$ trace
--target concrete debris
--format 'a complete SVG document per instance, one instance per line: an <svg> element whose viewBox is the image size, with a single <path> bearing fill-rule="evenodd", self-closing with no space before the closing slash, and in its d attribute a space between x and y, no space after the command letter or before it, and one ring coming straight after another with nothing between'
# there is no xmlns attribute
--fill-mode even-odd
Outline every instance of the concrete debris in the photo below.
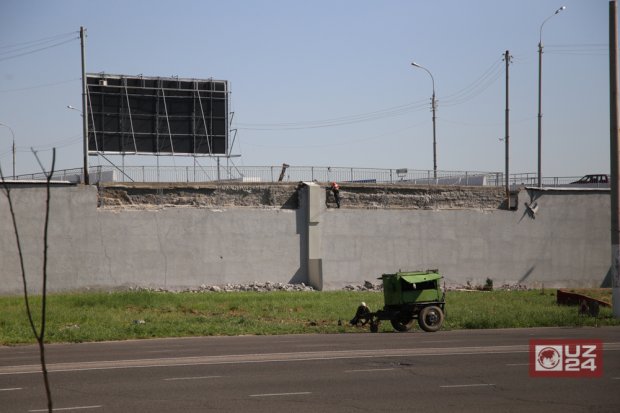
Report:
<svg viewBox="0 0 620 413"><path fill-rule="evenodd" d="M376 285L367 281L362 285L355 285L351 284L347 285L343 288L343 290L348 291L361 291L382 292L384 287L380 284Z"/></svg>
<svg viewBox="0 0 620 413"><path fill-rule="evenodd" d="M474 285L469 282L465 285L457 284L452 285L448 285L444 288L448 291L475 291L479 292L481 291L486 292L486 291L483 285ZM515 283L517 284L504 284L497 288L493 288L493 291L526 291L530 289L526 285Z"/></svg>
<svg viewBox="0 0 620 413"><path fill-rule="evenodd" d="M232 284L230 283L222 285L209 285L203 284L199 287L181 288L167 288L131 287L130 290L137 291L163 292L180 293L201 293L244 292L250 291L255 292L286 291L293 292L307 292L316 291L313 287L305 285L304 283L298 284L274 283L268 281L266 282L254 282L247 284Z"/></svg>
<svg viewBox="0 0 620 413"><path fill-rule="evenodd" d="M496 288L496 290L509 291L526 291L531 289L526 286L527 285L520 284L516 283L518 284L504 284L498 288Z"/></svg>
<svg viewBox="0 0 620 413"><path fill-rule="evenodd" d="M348 291L361 291L382 292L383 288L381 284L374 284L366 280L363 285L356 285L352 284L344 286L343 290ZM509 291L525 291L530 289L526 286L518 283L516 284L504 284L498 288L494 288L494 290ZM478 288L471 287L460 285L449 285L443 286L442 284L442 290L444 287L446 291L483 291L482 287Z"/></svg>

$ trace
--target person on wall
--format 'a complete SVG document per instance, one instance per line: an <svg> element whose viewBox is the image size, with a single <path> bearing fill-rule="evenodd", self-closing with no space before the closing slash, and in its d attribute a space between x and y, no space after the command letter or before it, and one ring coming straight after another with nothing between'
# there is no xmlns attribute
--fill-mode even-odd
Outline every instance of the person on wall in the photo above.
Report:
<svg viewBox="0 0 620 413"><path fill-rule="evenodd" d="M337 207L338 208L340 208L340 197L339 192L340 188L338 184L336 182L332 182L331 185L331 190L334 196Z"/></svg>

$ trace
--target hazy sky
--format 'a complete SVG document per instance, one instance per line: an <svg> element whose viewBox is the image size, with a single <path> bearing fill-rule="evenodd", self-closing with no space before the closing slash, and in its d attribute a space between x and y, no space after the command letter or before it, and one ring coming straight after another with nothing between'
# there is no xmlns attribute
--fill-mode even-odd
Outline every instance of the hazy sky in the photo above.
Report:
<svg viewBox="0 0 620 413"><path fill-rule="evenodd" d="M341 0L270 0L170 1L2 0L0 4L0 121L14 130L17 148L17 174L40 170L29 149L34 146L45 158L55 146L58 154L57 169L82 166L81 115L65 106L81 107L79 26L87 28L86 72L152 76L221 79L230 81L233 126L239 130L232 153L242 155L234 161L245 166L266 165L328 166L432 169L431 77L425 71L411 66L412 60L426 67L434 75L437 100L437 149L439 170L504 171L505 65L502 54L508 49L513 57L510 67L510 113L511 173L537 172L538 41L541 23L563 4L568 8L544 23L543 38L543 176L572 176L609 171L609 117L608 0ZM0 125L0 162L5 173L11 169L11 132ZM153 164L152 157L127 157L126 164ZM191 158L175 158L175 165L192 164ZM162 159L160 164L173 164L171 159Z"/></svg>

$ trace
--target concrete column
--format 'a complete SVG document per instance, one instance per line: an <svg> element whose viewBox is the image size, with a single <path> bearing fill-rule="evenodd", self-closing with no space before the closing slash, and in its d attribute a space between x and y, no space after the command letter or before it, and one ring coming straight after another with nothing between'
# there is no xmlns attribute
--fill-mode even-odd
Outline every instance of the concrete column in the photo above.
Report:
<svg viewBox="0 0 620 413"><path fill-rule="evenodd" d="M325 195L324 190L321 186L313 182L304 182L304 195L301 200L302 201L300 206L306 210L307 223L307 266L308 284L318 290L323 290L322 253L321 239L322 237L320 223L325 204L324 199Z"/></svg>

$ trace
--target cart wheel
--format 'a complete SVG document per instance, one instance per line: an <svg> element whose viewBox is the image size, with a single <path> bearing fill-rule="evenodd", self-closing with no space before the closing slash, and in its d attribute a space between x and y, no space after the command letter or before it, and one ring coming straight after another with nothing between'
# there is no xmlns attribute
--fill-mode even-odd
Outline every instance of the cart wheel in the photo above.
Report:
<svg viewBox="0 0 620 413"><path fill-rule="evenodd" d="M435 306L427 306L422 309L419 314L418 318L418 322L420 326L424 331L429 332L434 332L438 331L441 327L443 323L444 319L444 315L442 311L439 307Z"/></svg>
<svg viewBox="0 0 620 413"><path fill-rule="evenodd" d="M390 321L394 329L399 332L405 332L409 331L412 327L414 323L414 319L413 318L409 319L405 318L398 318L396 319L391 319Z"/></svg>
<svg viewBox="0 0 620 413"><path fill-rule="evenodd" d="M373 333L377 333L378 331L379 326L379 322L371 319L370 324L370 331Z"/></svg>

